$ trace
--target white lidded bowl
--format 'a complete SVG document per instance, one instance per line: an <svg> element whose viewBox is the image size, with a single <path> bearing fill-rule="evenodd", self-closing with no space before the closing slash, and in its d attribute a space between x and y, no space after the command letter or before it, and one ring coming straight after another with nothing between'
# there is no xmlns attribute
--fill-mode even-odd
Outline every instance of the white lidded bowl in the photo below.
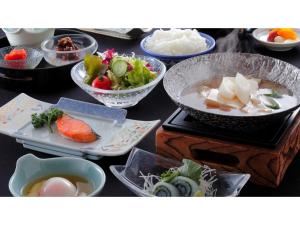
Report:
<svg viewBox="0 0 300 225"><path fill-rule="evenodd" d="M40 47L40 44L45 40L50 38L54 35L55 29L53 28L2 28L3 32L4 31L11 46L18 46L22 45L23 46Z"/></svg>

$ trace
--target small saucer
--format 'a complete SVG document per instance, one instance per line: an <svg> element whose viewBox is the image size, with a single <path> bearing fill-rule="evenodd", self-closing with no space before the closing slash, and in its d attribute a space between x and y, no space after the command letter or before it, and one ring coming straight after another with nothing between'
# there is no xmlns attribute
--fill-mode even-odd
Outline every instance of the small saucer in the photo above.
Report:
<svg viewBox="0 0 300 225"><path fill-rule="evenodd" d="M252 34L254 39L262 45L272 51L288 51L297 46L300 44L300 39L297 40L292 42L286 43L281 43L271 42L267 41L268 34L270 29L266 28L258 28L260 29L255 29ZM300 36L300 29L294 29L298 36L299 38Z"/></svg>

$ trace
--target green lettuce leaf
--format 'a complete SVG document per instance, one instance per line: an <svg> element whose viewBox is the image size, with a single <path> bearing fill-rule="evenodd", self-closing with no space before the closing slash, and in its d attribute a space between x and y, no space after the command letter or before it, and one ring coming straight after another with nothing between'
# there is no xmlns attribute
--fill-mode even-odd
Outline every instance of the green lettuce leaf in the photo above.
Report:
<svg viewBox="0 0 300 225"><path fill-rule="evenodd" d="M137 58L134 62L134 69L131 71L127 73L127 81L131 84L129 85L136 86L141 86L145 84L146 84L144 73L144 65L142 61L138 59Z"/></svg>

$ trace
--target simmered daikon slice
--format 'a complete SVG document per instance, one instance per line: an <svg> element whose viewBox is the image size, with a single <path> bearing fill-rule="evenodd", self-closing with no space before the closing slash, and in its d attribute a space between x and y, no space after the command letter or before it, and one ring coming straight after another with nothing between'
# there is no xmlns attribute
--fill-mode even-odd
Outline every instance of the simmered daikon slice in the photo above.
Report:
<svg viewBox="0 0 300 225"><path fill-rule="evenodd" d="M218 99L217 97L218 102L219 102L223 105L231 108L238 109L242 108L243 106L243 104L235 97L232 99L227 99L222 97L224 96L218 95Z"/></svg>
<svg viewBox="0 0 300 225"><path fill-rule="evenodd" d="M261 83L261 79L259 78L250 78L250 80L254 80L255 81L259 84Z"/></svg>
<svg viewBox="0 0 300 225"><path fill-rule="evenodd" d="M244 105L236 98L232 99L232 100L224 98L224 97L220 95L218 90L216 89L211 89L210 93L209 94L205 100L205 102L208 107L217 108L230 108L239 109Z"/></svg>
<svg viewBox="0 0 300 225"><path fill-rule="evenodd" d="M258 82L254 79L249 79L248 82L249 80L250 88L250 93L252 94L256 94L259 88L259 86Z"/></svg>
<svg viewBox="0 0 300 225"><path fill-rule="evenodd" d="M221 103L218 100L218 95L219 93L217 89L211 89L209 93L205 99L205 102L208 107L217 108L221 107Z"/></svg>
<svg viewBox="0 0 300 225"><path fill-rule="evenodd" d="M235 92L236 86L234 81L234 77L232 80L232 77L223 77L221 84L219 88L219 94L223 97L227 99L233 99L235 96Z"/></svg>
<svg viewBox="0 0 300 225"><path fill-rule="evenodd" d="M242 75L243 74L237 73L236 76L236 95L237 97L242 103L246 105L249 102L250 98L251 90L251 86L249 80Z"/></svg>
<svg viewBox="0 0 300 225"><path fill-rule="evenodd" d="M255 106L257 106L263 103L261 101L258 97L251 97L251 103Z"/></svg>

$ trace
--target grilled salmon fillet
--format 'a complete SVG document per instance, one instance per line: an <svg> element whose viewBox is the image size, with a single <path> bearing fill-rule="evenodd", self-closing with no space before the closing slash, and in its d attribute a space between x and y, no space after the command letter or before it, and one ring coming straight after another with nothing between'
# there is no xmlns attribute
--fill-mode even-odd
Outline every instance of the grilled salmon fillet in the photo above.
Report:
<svg viewBox="0 0 300 225"><path fill-rule="evenodd" d="M90 126L88 124L81 120L75 119L70 116L66 114L63 115L63 116L57 119L56 124L58 132L62 136L72 140L72 141L84 143L95 142L93 141L97 140L97 136Z"/></svg>

